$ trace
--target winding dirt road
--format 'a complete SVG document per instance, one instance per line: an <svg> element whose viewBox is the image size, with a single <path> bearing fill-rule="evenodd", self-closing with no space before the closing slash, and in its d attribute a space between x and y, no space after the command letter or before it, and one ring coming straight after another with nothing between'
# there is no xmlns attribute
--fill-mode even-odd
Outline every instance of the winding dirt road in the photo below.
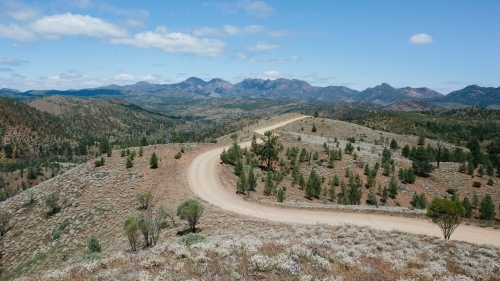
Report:
<svg viewBox="0 0 500 281"><path fill-rule="evenodd" d="M223 148L219 148L203 153L192 160L187 171L187 178L189 186L196 195L210 203L223 209L244 215L280 222L310 224L323 223L333 225L345 223L370 226L382 230L397 230L414 233L442 237L440 229L435 225L424 219L408 218L395 216L368 214L335 212L331 211L278 208L248 202L236 194L234 189L227 189L222 185L218 172L218 167L220 163L220 154ZM452 235L452 240L458 240L481 244L489 244L500 246L500 231L489 228L484 228L461 224ZM254 131L262 135L264 131L272 130L306 117L306 116L295 118ZM241 144L249 146L249 142Z"/></svg>

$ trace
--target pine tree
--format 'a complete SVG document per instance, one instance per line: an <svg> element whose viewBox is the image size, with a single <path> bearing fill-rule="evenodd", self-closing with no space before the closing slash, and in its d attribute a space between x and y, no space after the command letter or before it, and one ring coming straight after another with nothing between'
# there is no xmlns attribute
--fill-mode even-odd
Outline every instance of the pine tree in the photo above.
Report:
<svg viewBox="0 0 500 281"><path fill-rule="evenodd" d="M360 180L359 175L356 174L356 176L350 176L349 181L349 188L348 190L349 194L349 198L350 204L354 204L359 205L361 202L362 193L361 188L361 184Z"/></svg>
<svg viewBox="0 0 500 281"><path fill-rule="evenodd" d="M241 158L236 164L234 168L234 173L238 176L240 176L243 171L243 165L241 161Z"/></svg>
<svg viewBox="0 0 500 281"><path fill-rule="evenodd" d="M385 204L385 202L387 202L389 195L389 194L388 190L386 186L384 186L382 193L382 198Z"/></svg>
<svg viewBox="0 0 500 281"><path fill-rule="evenodd" d="M126 164L126 168L131 168L133 167L133 163L131 157L127 157Z"/></svg>
<svg viewBox="0 0 500 281"><path fill-rule="evenodd" d="M469 202L469 198L468 197L464 197L464 199L462 201L462 205L465 209L465 218L472 218L473 212L472 204Z"/></svg>
<svg viewBox="0 0 500 281"><path fill-rule="evenodd" d="M306 184L305 196L310 199L313 197L319 197L321 190L321 180L314 169L312 169L309 176L308 180Z"/></svg>
<svg viewBox="0 0 500 281"><path fill-rule="evenodd" d="M300 189L304 189L306 184L303 174L300 174L299 179L299 186L302 188Z"/></svg>
<svg viewBox="0 0 500 281"><path fill-rule="evenodd" d="M330 153L329 158L328 165L326 165L330 168L334 168L335 164L334 166L335 157L334 153Z"/></svg>
<svg viewBox="0 0 500 281"><path fill-rule="evenodd" d="M248 190L253 191L255 191L255 189L257 186L257 179L254 173L253 169L250 169L249 175L248 178Z"/></svg>
<svg viewBox="0 0 500 281"><path fill-rule="evenodd" d="M392 177L389 184L389 195L394 199L395 199L398 193L398 184L396 179L393 175Z"/></svg>
<svg viewBox="0 0 500 281"><path fill-rule="evenodd" d="M339 186L340 184L339 178L336 173L333 177L332 183L336 186Z"/></svg>
<svg viewBox="0 0 500 281"><path fill-rule="evenodd" d="M269 171L267 174L267 177L265 182L264 191L264 195L268 196L272 193L274 189L274 185L272 180L273 176L272 177L272 172Z"/></svg>
<svg viewBox="0 0 500 281"><path fill-rule="evenodd" d="M330 187L328 191L328 195L331 201L334 201L336 197L336 186L334 181L332 180L330 184Z"/></svg>
<svg viewBox="0 0 500 281"><path fill-rule="evenodd" d="M150 158L150 167L151 169L155 169L158 168L158 158L156 154L156 153L153 152L153 153Z"/></svg>
<svg viewBox="0 0 500 281"><path fill-rule="evenodd" d="M375 191L373 187L370 187L368 195L368 200L367 200L370 205L374 205L376 206L378 205L376 196Z"/></svg>
<svg viewBox="0 0 500 281"><path fill-rule="evenodd" d="M237 193L245 194L245 192L247 189L247 182L246 177L244 172L241 172L240 176L237 182Z"/></svg>
<svg viewBox="0 0 500 281"><path fill-rule="evenodd" d="M492 197L488 194L486 194L481 201L480 206L480 218L484 220L491 220L495 218L495 206L492 200Z"/></svg>

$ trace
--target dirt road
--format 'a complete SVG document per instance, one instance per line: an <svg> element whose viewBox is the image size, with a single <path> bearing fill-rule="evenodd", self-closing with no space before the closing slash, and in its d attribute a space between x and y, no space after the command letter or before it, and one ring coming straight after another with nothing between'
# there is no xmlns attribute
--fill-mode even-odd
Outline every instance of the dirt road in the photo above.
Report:
<svg viewBox="0 0 500 281"><path fill-rule="evenodd" d="M189 186L196 195L214 205L226 210L245 215L280 222L310 224L323 223L333 225L345 223L370 226L382 230L397 230L414 233L442 237L440 229L435 225L424 219L407 218L395 216L368 214L349 213L315 210L307 210L280 208L269 206L265 206L245 201L242 197L235 193L235 188L227 188L223 186L219 178L218 169L222 147L204 153L198 156L190 163L187 173L187 178ZM452 240L468 241L467 242L500 246L500 231L489 228L484 228L461 224L452 235ZM268 130L272 130L303 118L298 117L254 131L260 134ZM249 142L241 144L249 146Z"/></svg>

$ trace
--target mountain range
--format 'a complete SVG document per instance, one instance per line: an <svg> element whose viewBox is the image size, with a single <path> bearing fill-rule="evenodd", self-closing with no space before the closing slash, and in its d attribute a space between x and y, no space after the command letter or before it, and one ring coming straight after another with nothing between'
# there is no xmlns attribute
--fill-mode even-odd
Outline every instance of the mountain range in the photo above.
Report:
<svg viewBox="0 0 500 281"><path fill-rule="evenodd" d="M445 95L425 87L417 88L406 87L402 88L395 88L386 83L360 91L341 86L331 86L323 87L313 86L303 80L281 78L273 80L255 79L244 79L241 83L232 84L224 80L215 78L208 82L196 77L192 77L179 83L171 84L156 84L145 82L139 82L135 84L122 86L112 85L90 89L60 91L56 90L32 90L24 92L10 89L0 89L0 96L21 100L55 95L79 97L110 98L123 98L130 101L154 102L162 98L201 99L212 98L232 98L230 97L265 99L284 99L327 102L370 102L385 106L400 101L412 100L429 103L446 108L454 108L472 106L500 109L500 88L482 87L475 85L468 86L463 89Z"/></svg>

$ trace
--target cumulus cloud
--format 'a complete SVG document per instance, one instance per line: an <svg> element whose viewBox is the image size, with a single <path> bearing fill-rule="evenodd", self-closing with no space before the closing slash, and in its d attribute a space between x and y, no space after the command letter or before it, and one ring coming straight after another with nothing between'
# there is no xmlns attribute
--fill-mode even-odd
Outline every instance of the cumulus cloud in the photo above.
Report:
<svg viewBox="0 0 500 281"><path fill-rule="evenodd" d="M421 34L416 34L410 37L409 41L411 42L409 43L421 45L422 44L429 44L434 42L433 38L429 35L424 33L419 33Z"/></svg>
<svg viewBox="0 0 500 281"><path fill-rule="evenodd" d="M19 41L26 42L31 42L37 40L37 36L32 32L16 24L11 23L9 26L1 24L0 25L0 37L12 39Z"/></svg>
<svg viewBox="0 0 500 281"><path fill-rule="evenodd" d="M178 32L169 32L166 27L159 27L154 31L150 31L138 33L134 37L120 38L112 38L110 42L113 44L124 44L142 48L156 48L168 53L186 53L207 56L217 56L225 53L226 43L222 41L214 39L200 38L191 35Z"/></svg>
<svg viewBox="0 0 500 281"><path fill-rule="evenodd" d="M124 37L128 35L127 31L113 24L107 22L100 19L85 15L67 13L65 14L61 14L50 16L46 16L33 22L30 26L30 29L50 39L57 39L65 35L85 35L95 37Z"/></svg>
<svg viewBox="0 0 500 281"><path fill-rule="evenodd" d="M265 42L258 42L255 46L247 47L248 50L252 52L262 52L270 50L277 49L281 47L281 45L277 44L272 44Z"/></svg>
<svg viewBox="0 0 500 281"><path fill-rule="evenodd" d="M24 65L28 63L30 63L29 62L25 60L21 60L4 57L1 57L0 55L0 65L18 66Z"/></svg>
<svg viewBox="0 0 500 281"><path fill-rule="evenodd" d="M36 89L41 90L51 89L62 90L72 89L93 88L113 84L122 85L133 84L140 81L145 81L159 83L164 81L159 75L151 74L140 76L136 76L129 74L120 74L113 77L92 77L84 74L77 70L72 69L60 74L51 76L27 77L13 72L9 78L4 78L0 77L0 88L9 88L23 91Z"/></svg>
<svg viewBox="0 0 500 281"><path fill-rule="evenodd" d="M42 13L41 9L34 6L28 5L20 1L14 0L8 0L3 3L3 8L7 16L15 20L20 21L29 21L38 18Z"/></svg>

